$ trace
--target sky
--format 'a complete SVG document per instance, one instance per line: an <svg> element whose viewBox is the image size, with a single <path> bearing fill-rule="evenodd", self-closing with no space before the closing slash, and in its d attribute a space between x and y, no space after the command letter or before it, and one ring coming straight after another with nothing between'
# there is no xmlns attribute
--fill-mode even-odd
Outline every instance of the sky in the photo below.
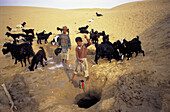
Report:
<svg viewBox="0 0 170 112"><path fill-rule="evenodd" d="M70 9L87 8L105 8L107 9L112 8L119 5L124 4L130 2L139 1L141 0L0 0L0 6L24 6L41 7L51 8L66 9Z"/></svg>

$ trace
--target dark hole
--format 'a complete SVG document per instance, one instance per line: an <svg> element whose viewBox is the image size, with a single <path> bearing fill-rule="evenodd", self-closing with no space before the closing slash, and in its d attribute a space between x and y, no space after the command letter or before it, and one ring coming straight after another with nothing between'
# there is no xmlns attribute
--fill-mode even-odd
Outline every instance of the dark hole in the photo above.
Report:
<svg viewBox="0 0 170 112"><path fill-rule="evenodd" d="M91 94L87 93L89 94L86 94L82 95L84 94L79 95L79 99L80 98L77 102L77 105L81 108L88 108L94 105L99 101L100 101L101 97L99 94ZM81 98L80 97L81 95Z"/></svg>

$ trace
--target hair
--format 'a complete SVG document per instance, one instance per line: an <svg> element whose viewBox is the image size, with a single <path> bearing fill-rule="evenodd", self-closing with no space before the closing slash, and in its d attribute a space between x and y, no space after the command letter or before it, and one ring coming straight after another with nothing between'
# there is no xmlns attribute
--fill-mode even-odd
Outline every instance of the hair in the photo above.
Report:
<svg viewBox="0 0 170 112"><path fill-rule="evenodd" d="M76 37L75 41L78 42L82 42L82 38L80 37Z"/></svg>
<svg viewBox="0 0 170 112"><path fill-rule="evenodd" d="M63 30L67 30L67 26L63 26Z"/></svg>

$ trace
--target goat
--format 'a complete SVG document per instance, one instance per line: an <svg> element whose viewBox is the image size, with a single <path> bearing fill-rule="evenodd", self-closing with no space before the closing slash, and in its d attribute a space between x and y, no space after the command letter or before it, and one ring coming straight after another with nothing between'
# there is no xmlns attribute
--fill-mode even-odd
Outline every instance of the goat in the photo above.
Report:
<svg viewBox="0 0 170 112"><path fill-rule="evenodd" d="M94 18L90 19L89 18L88 22L93 22L94 20Z"/></svg>
<svg viewBox="0 0 170 112"><path fill-rule="evenodd" d="M104 15L101 14L98 14L96 11L96 15L99 17Z"/></svg>
<svg viewBox="0 0 170 112"><path fill-rule="evenodd" d="M45 45L48 41L46 40L48 39L51 34L52 36L52 32L47 33L49 34L38 34L36 33L38 40L37 39L37 44L40 44L38 43L42 44L41 41L41 40L45 40Z"/></svg>
<svg viewBox="0 0 170 112"><path fill-rule="evenodd" d="M86 29L90 26L86 25L86 27L80 27L79 30L83 30L81 29L88 30Z"/></svg>
<svg viewBox="0 0 170 112"><path fill-rule="evenodd" d="M9 30L8 31L15 32L19 31L18 30L14 28L8 27L10 26L5 27Z"/></svg>
<svg viewBox="0 0 170 112"><path fill-rule="evenodd" d="M106 43L112 46L112 44L109 40L109 35L104 35L103 38L103 42L100 44L105 44Z"/></svg>
<svg viewBox="0 0 170 112"><path fill-rule="evenodd" d="M103 31L100 33L97 32L99 31L95 31L94 33L94 29L91 29L90 36L91 41L92 39L92 43L98 43L98 38L101 36L105 36L105 31Z"/></svg>
<svg viewBox="0 0 170 112"><path fill-rule="evenodd" d="M115 52L112 46L106 43L100 44L95 43L97 44L95 44L96 50L95 60L94 60L96 64L98 64L98 60L100 57L103 58L105 57L109 59L108 60L110 61L111 64L111 59L113 58L117 60L117 62L120 58L118 54L116 53L118 52Z"/></svg>
<svg viewBox="0 0 170 112"><path fill-rule="evenodd" d="M53 46L57 44L55 43L57 43L59 39L59 35L56 35L51 42L51 46L52 44Z"/></svg>
<svg viewBox="0 0 170 112"><path fill-rule="evenodd" d="M40 49L32 59L31 63L32 64L28 67L30 71L34 71L34 65L36 70L37 68L37 66L39 62L41 63L42 67L44 67L43 60L44 58L45 60L46 61L47 61L46 54L43 48L44 47L40 47L41 51ZM47 65L47 64L45 61L45 65Z"/></svg>
<svg viewBox="0 0 170 112"><path fill-rule="evenodd" d="M46 31L44 30L41 32L37 34L43 34L41 35L45 34Z"/></svg>
<svg viewBox="0 0 170 112"><path fill-rule="evenodd" d="M34 29L23 29L21 30L26 33L27 36L30 32L34 37Z"/></svg>
<svg viewBox="0 0 170 112"><path fill-rule="evenodd" d="M90 39L91 39L93 44L96 43L98 43L98 37L99 39L98 31L94 31L96 32L91 33L93 32L90 32Z"/></svg>
<svg viewBox="0 0 170 112"><path fill-rule="evenodd" d="M125 38L123 41L123 45L127 46L126 47L127 58L129 59L127 59L128 61L131 56L132 58L132 55L135 51L136 55L135 58L138 54L139 53L143 53L143 56L145 56L143 49L142 51L141 42L139 40L139 36L136 36L138 37L131 40L132 41L127 41Z"/></svg>
<svg viewBox="0 0 170 112"><path fill-rule="evenodd" d="M3 47L5 47L8 49L3 49L2 51L4 55L10 52L12 56L13 59L15 59L15 64L17 64L17 61L20 61L22 68L23 66L22 61L23 59L26 67L26 59L27 57L29 64L30 62L29 58L35 55L34 51L33 50L31 45L27 43L20 44L18 45L9 43L5 42L7 43L4 43Z"/></svg>
<svg viewBox="0 0 170 112"><path fill-rule="evenodd" d="M33 41L34 38L36 38L32 35L26 35L24 34L20 36L24 37L21 39L25 42L30 42L31 46Z"/></svg>
<svg viewBox="0 0 170 112"><path fill-rule="evenodd" d="M99 34L98 32L99 36L105 36L106 35L104 30L103 32L102 30L101 34L99 31Z"/></svg>
<svg viewBox="0 0 170 112"><path fill-rule="evenodd" d="M89 31L85 29L81 29L80 32L81 33L87 33L88 35Z"/></svg>
<svg viewBox="0 0 170 112"><path fill-rule="evenodd" d="M114 43L117 44L117 48L119 51L119 55L121 56L121 60L123 60L125 57L127 53L126 54L126 49L125 45L120 42L120 40L118 40Z"/></svg>
<svg viewBox="0 0 170 112"><path fill-rule="evenodd" d="M26 22L23 22L23 23L16 26L16 28L23 28L26 24Z"/></svg>
<svg viewBox="0 0 170 112"><path fill-rule="evenodd" d="M19 40L20 36L24 35L22 34L12 34L8 32L7 31L5 35L7 35L7 37L11 36L16 43L16 39L18 38Z"/></svg>

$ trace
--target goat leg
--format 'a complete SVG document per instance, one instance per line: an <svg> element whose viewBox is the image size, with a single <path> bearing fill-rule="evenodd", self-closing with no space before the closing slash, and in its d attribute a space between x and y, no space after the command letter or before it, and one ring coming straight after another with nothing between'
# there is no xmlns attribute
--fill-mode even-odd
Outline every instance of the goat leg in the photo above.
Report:
<svg viewBox="0 0 170 112"><path fill-rule="evenodd" d="M95 63L98 64L98 59L101 57L97 55L95 57Z"/></svg>
<svg viewBox="0 0 170 112"><path fill-rule="evenodd" d="M6 94L11 105L10 111L13 112L13 107L16 111L17 109L17 107L15 106L10 94L9 93L5 85L5 84L0 85L3 87L5 94Z"/></svg>
<svg viewBox="0 0 170 112"><path fill-rule="evenodd" d="M111 64L111 54L109 54L108 59L110 62Z"/></svg>
<svg viewBox="0 0 170 112"><path fill-rule="evenodd" d="M29 56L28 55L27 59L30 65L30 63Z"/></svg>
<svg viewBox="0 0 170 112"><path fill-rule="evenodd" d="M17 64L17 59L15 59L15 64Z"/></svg>
<svg viewBox="0 0 170 112"><path fill-rule="evenodd" d="M39 41L40 41L40 44L43 44L41 42L41 38Z"/></svg>
<svg viewBox="0 0 170 112"><path fill-rule="evenodd" d="M21 67L23 67L22 59L21 61L20 59Z"/></svg>
<svg viewBox="0 0 170 112"><path fill-rule="evenodd" d="M136 56L134 57L138 56L138 51L134 52L136 53Z"/></svg>
<svg viewBox="0 0 170 112"><path fill-rule="evenodd" d="M37 44L39 44L39 40L37 40Z"/></svg>
<svg viewBox="0 0 170 112"><path fill-rule="evenodd" d="M143 54L144 57L145 55L145 54L143 50L141 51Z"/></svg>
<svg viewBox="0 0 170 112"><path fill-rule="evenodd" d="M37 65L38 63L35 64L35 69L37 69Z"/></svg>
<svg viewBox="0 0 170 112"><path fill-rule="evenodd" d="M24 59L25 67L26 65L26 56Z"/></svg>
<svg viewBox="0 0 170 112"><path fill-rule="evenodd" d="M44 67L43 60L43 58L40 63L41 63L42 67Z"/></svg>

